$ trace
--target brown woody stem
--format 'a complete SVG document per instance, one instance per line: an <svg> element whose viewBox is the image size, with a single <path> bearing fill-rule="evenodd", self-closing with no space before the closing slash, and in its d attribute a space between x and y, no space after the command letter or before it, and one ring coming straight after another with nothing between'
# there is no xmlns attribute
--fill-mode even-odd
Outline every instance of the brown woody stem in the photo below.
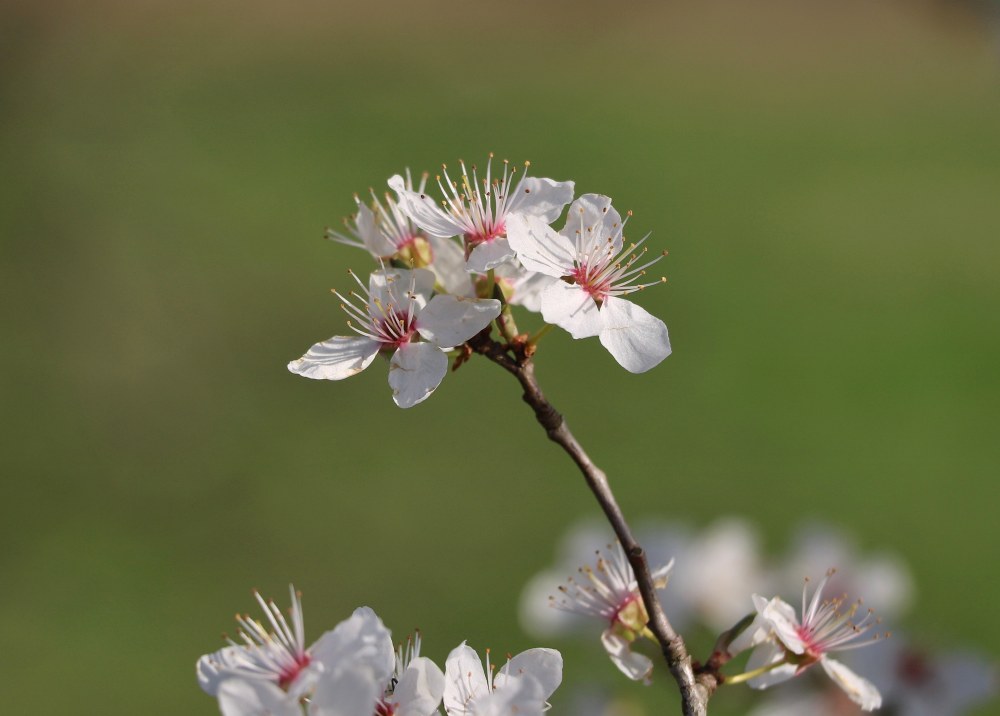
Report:
<svg viewBox="0 0 1000 716"><path fill-rule="evenodd" d="M523 390L523 399L532 409L549 438L563 448L580 470L624 549L635 575L643 603L650 618L649 625L659 644L667 665L680 690L683 716L706 716L708 702L717 685L715 670L701 671L696 674L682 637L675 632L665 615L658 598L644 550L635 538L615 498L605 473L594 464L569 429L563 417L544 396L534 375L534 366L524 341L514 341L505 346L494 340L487 328L468 342L473 351L482 355L511 373L519 382Z"/></svg>

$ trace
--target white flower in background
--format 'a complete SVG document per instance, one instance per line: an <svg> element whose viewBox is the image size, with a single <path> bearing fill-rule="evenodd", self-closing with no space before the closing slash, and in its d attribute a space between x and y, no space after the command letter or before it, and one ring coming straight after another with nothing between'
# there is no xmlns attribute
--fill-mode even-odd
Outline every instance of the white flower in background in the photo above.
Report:
<svg viewBox="0 0 1000 716"><path fill-rule="evenodd" d="M812 598L808 600L808 581L803 589L801 622L796 616L794 608L778 597L768 600L755 594L753 600L757 613L755 621L731 644L730 651L735 654L746 648L755 647L746 666L748 674L759 670L761 674L747 681L752 688L763 689L790 679L817 663L821 664L827 675L856 703L866 712L878 708L882 701L877 688L869 681L859 676L842 663L831 658L828 654L871 645L873 639L858 640L878 623L869 609L858 623L852 621L860 606L860 602L855 602L845 611L840 611L845 602L844 597L822 600L822 594L832 570L819 584Z"/></svg>
<svg viewBox="0 0 1000 716"><path fill-rule="evenodd" d="M646 633L649 618L642 600L632 568L620 544L609 545L610 554L606 557L598 551L595 566L586 565L579 570L586 581L570 578L566 584L559 587L562 598L550 597L555 608L599 618L608 624L600 640L613 663L629 678L649 683L653 665L652 659L631 650L631 644ZM673 564L673 559L667 564L654 570L652 576L657 589L664 589Z"/></svg>
<svg viewBox="0 0 1000 716"><path fill-rule="evenodd" d="M865 603L884 617L899 617L908 609L913 597L913 579L907 566L897 555L884 551L862 554L853 539L846 533L831 526L818 523L806 523L797 529L791 541L794 546L790 554L784 558L773 576L774 593L786 595L795 594L801 584L801 575L819 573L830 565L837 565L838 569L827 584L827 590L832 593L865 594Z"/></svg>
<svg viewBox="0 0 1000 716"><path fill-rule="evenodd" d="M646 248L639 249L645 238L634 244L624 245L623 231L624 223L608 197L595 194L584 194L574 201L569 210L565 227L557 234L545 221L530 215L513 214L507 220L508 239L523 267L555 279L540 293L541 313L546 322L560 326L577 339L598 336L602 344L623 367L634 373L646 372L671 354L667 326L644 309L621 297L665 280L644 283L646 269L658 261L662 256L646 261Z"/></svg>
<svg viewBox="0 0 1000 716"><path fill-rule="evenodd" d="M535 716L549 709L548 700L562 682L562 656L557 650L542 648L530 649L510 658L494 677L488 654L486 668L477 653L463 642L450 653L446 661L443 703L448 716L470 715L481 716Z"/></svg>
<svg viewBox="0 0 1000 716"><path fill-rule="evenodd" d="M390 193L386 193L383 203L371 189L372 202L370 207L364 204L356 194L358 213L344 221L347 234L328 229L327 238L336 242L366 250L375 258L388 262L392 259L402 261L407 267L431 269L445 293L473 297L472 283L465 269L465 260L462 250L454 242L426 234L412 222ZM403 185L407 191L413 191L412 179L408 170ZM423 194L427 177L425 173L416 191Z"/></svg>
<svg viewBox="0 0 1000 716"><path fill-rule="evenodd" d="M996 697L1000 688L1000 671L997 664L969 651L924 651L905 638L894 634L892 639L886 640L873 648L858 652L854 664L863 670L879 688L894 716L960 716Z"/></svg>
<svg viewBox="0 0 1000 716"><path fill-rule="evenodd" d="M758 533L750 523L740 518L730 517L713 522L688 541L683 551L677 553L673 581L675 590L672 601L681 601L689 613L695 614L712 630L718 633L732 627L746 614L746 595L769 590L761 563ZM651 550L652 545L642 542Z"/></svg>
<svg viewBox="0 0 1000 716"><path fill-rule="evenodd" d="M445 166L443 182L439 176L438 182L445 199L441 207L423 191L413 191L399 174L389 179L389 186L399 194L400 204L415 224L432 236L443 238L462 236L468 271L482 273L511 259L515 255L507 240L507 219L514 213L532 216L545 223L553 222L572 199L574 187L573 181L559 182L549 179L523 176L514 184L515 172L505 159L502 177L492 176L492 153L481 185L475 165L470 176L464 162L460 161L461 175L456 183L451 179Z"/></svg>
<svg viewBox="0 0 1000 716"><path fill-rule="evenodd" d="M419 631L412 639L408 639L405 647L401 644L397 649L395 656L395 666L392 677L386 686L384 692L375 709L375 716L429 716L434 713L441 702L444 690L445 678L439 667L428 658L420 656L420 636Z"/></svg>
<svg viewBox="0 0 1000 716"><path fill-rule="evenodd" d="M237 640L230 640L229 646L200 658L196 668L202 690L217 698L223 716L293 716L301 714L300 701L310 696L309 716L336 716L341 713L333 704L367 704L368 711L373 709L381 687L392 675L393 661L392 643L388 631L371 609L363 607L306 649L300 596L292 589L292 604L289 621L274 603L255 595L267 618L267 625L244 615L236 617L240 627Z"/></svg>
<svg viewBox="0 0 1000 716"><path fill-rule="evenodd" d="M412 407L429 397L447 373L448 359L445 352L473 337L500 314L500 302L493 299L475 299L449 295L437 295L431 298L436 277L427 269L403 270L382 268L371 275L368 290L352 272L364 296L352 291L349 298L335 293L343 302L342 307L351 319L347 323L358 336L354 337L337 336L315 345L301 358L287 364L291 372L313 379L340 380L355 375L368 367L380 351L391 353L389 381L395 403L403 408ZM351 298L364 303L362 308L353 304Z"/></svg>

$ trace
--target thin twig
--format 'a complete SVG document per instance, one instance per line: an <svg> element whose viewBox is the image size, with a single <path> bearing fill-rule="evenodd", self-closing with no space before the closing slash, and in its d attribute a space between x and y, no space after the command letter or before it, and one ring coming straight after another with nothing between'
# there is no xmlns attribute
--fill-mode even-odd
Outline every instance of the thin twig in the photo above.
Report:
<svg viewBox="0 0 1000 716"><path fill-rule="evenodd" d="M605 473L594 464L569 429L563 417L544 396L534 375L534 366L523 342L503 345L494 340L487 329L468 342L471 349L502 367L517 378L523 390L523 399L534 411L536 418L551 440L562 447L578 467L612 527L632 566L643 602L650 619L650 627L660 646L669 669L680 689L683 716L706 716L708 701L717 686L716 675L708 671L696 674L682 637L674 631L662 609L644 551L635 538L615 498Z"/></svg>

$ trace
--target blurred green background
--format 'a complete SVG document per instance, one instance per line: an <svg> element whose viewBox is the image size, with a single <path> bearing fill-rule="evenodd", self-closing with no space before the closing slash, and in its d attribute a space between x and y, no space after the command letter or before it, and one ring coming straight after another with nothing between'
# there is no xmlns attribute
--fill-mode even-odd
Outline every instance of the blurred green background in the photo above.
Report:
<svg viewBox="0 0 1000 716"><path fill-rule="evenodd" d="M597 511L570 462L541 434L508 375L478 359L447 379L430 401L406 412L393 406L382 366L340 384L302 380L284 369L310 345L345 329L330 288L344 286L346 268L369 269L366 255L320 238L353 209L352 193L382 186L390 174L495 153L634 209L633 232L653 231L652 247L669 249L667 286L644 292L640 302L669 325L675 354L650 374L629 376L593 340L575 342L559 331L546 338L536 361L541 384L614 483L626 514L707 521L720 514L746 514L778 549L801 518L818 518L851 528L865 547L891 547L911 563L919 590L910 631L987 650L1000 641L1000 619L980 604L996 590L1000 311L1000 26L991 3L882 2L532 3L163 2L23 2L0 9L0 144L3 320L3 495L0 512L0 680L7 713L216 713L194 681L194 661L233 629L232 613L252 609L251 586L284 600L289 581L303 591L310 640L361 604L371 604L398 635L421 626L427 654L439 661L463 638L501 653L537 645L517 626L516 600L524 580L550 562L555 542L573 520ZM596 639L584 648L566 643L567 674L635 690L604 663ZM673 686L662 677L644 696L674 704ZM724 694L713 713L738 713L745 702ZM558 692L554 712L568 713L569 693Z"/></svg>

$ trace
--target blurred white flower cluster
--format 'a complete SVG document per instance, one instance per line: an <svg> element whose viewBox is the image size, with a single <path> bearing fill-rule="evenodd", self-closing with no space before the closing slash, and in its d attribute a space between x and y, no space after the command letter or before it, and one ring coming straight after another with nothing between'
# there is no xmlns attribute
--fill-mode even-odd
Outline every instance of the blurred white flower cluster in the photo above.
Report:
<svg viewBox="0 0 1000 716"><path fill-rule="evenodd" d="M287 618L275 604L256 595L266 620L257 622L248 615L237 616L240 632L226 647L198 659L197 676L202 689L217 699L222 716L431 716L443 704L447 716L473 716L539 715L549 709L548 700L562 681L562 657L558 651L541 648L530 649L507 660L495 674L488 655L485 668L478 654L463 642L447 656L444 673L432 660L420 655L419 634L394 650L390 633L372 610L364 606L306 648L300 595L292 589L292 604Z"/></svg>
<svg viewBox="0 0 1000 716"><path fill-rule="evenodd" d="M758 705L752 716L779 716L808 713L823 716L845 716L885 706L896 716L955 716L995 695L998 685L996 666L971 653L925 653L903 636L877 631L883 618L897 624L913 600L913 584L907 565L897 556L885 551L863 553L843 532L820 524L802 525L792 537L790 550L778 560L764 559L759 534L747 520L726 517L698 531L673 523L648 523L635 529L658 581L664 610L677 631L698 628L718 636L743 620L745 628L728 641L731 655L753 649L743 674L731 679L760 690L817 670L809 668L817 663L829 679L798 678ZM524 587L520 602L521 623L528 633L547 638L594 631L591 616L605 623L601 640L613 662L630 678L648 682L654 663L630 647L648 629L632 572L619 545L611 543L607 525L586 521L569 530L558 549L555 564L533 577ZM802 578L830 571L814 588ZM803 601L800 615L784 598L793 599L797 593ZM591 704L592 713L617 713L610 706L605 710ZM828 654L846 651L835 660ZM850 602L847 595L865 600Z"/></svg>
<svg viewBox="0 0 1000 716"><path fill-rule="evenodd" d="M328 231L331 240L366 250L377 263L367 282L350 272L357 288L338 295L353 335L337 336L317 344L287 366L291 372L313 379L341 380L365 370L380 353L390 358L389 381L396 404L406 409L423 401L438 387L448 370L447 353L473 338L499 317L505 302L541 313L545 322L566 329L575 339L597 336L614 358L630 372L647 372L671 353L666 324L623 297L666 279L645 280L646 270L663 256L646 259L645 237L634 244L625 241L625 222L606 196L586 193L573 200L574 182L525 176L504 161L502 171L493 173L492 154L482 175L460 161L460 173L453 181L445 166L437 182L441 197L434 199L426 192L426 176L415 188L411 176L392 176L384 202L373 192L370 207L356 198L358 212L345 222L345 232ZM566 211L565 226L558 232L549 227Z"/></svg>

